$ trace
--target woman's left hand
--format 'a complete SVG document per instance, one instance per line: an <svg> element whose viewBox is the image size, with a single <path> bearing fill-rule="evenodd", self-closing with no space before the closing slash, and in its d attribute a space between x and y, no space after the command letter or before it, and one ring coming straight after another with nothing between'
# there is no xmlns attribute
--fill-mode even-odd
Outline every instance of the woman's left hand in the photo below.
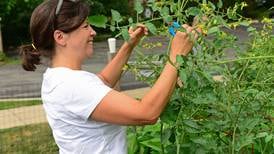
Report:
<svg viewBox="0 0 274 154"><path fill-rule="evenodd" d="M128 31L130 36L129 44L134 47L138 44L140 40L143 36L148 35L148 29L144 26L146 25L140 24L138 24L136 28L130 27Z"/></svg>

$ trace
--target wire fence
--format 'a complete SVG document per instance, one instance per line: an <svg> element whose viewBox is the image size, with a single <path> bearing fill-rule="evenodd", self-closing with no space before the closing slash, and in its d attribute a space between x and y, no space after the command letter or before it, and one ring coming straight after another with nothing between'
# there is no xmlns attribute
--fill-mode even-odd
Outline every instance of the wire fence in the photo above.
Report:
<svg viewBox="0 0 274 154"><path fill-rule="evenodd" d="M36 153L58 153L58 148L55 143L42 106L42 102L40 98L40 90L41 84L40 82L36 82L28 84L23 80L18 80L24 78L25 74L21 74L21 71L18 71L13 79L7 78L5 82L2 80L0 83L1 87L0 92L0 154L21 153L35 154ZM3 66L0 72L0 74L2 77L6 75Z"/></svg>
<svg viewBox="0 0 274 154"><path fill-rule="evenodd" d="M44 67L39 67L37 71L33 72L25 72L20 65L12 66L14 65L5 66L0 66L0 136L0 154L4 154L17 153L21 154L52 153L58 153L58 148L54 141L51 130L47 122L46 116L42 106L41 95L42 74L45 69ZM121 80L121 90L133 89L147 86L146 84L136 81L133 74L126 73Z"/></svg>

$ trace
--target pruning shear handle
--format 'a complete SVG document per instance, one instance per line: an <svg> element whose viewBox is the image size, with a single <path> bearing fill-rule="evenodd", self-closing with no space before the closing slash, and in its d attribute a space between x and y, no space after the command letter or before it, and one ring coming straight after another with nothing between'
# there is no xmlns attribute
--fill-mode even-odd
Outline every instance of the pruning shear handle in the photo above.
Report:
<svg viewBox="0 0 274 154"><path fill-rule="evenodd" d="M168 28L170 34L174 37L176 33L177 29L181 28L181 25L176 21L174 21Z"/></svg>

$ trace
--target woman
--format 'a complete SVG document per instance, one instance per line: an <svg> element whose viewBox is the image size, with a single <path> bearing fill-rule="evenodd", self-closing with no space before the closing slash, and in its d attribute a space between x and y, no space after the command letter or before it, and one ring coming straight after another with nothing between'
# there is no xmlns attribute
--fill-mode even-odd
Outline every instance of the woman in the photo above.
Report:
<svg viewBox="0 0 274 154"><path fill-rule="evenodd" d="M42 91L42 96L43 106L46 112L48 122L53 132L54 138L59 148L59 153L73 153L77 154L82 153L109 153L120 154L127 153L125 128L121 125L137 125L154 124L157 120L166 105L175 85L177 77L177 70L173 65L167 62L158 80L148 93L140 101L112 89L119 79L124 65L127 61L133 49L138 43L141 38L148 33L148 29L141 25L135 29L129 29L130 40L124 43L112 61L97 75L81 70L81 65L85 59L91 57L93 50L93 40L96 35L96 33L86 20L89 14L89 9L87 4L81 1L59 0L47 0L38 6L34 11L31 18L30 27L30 31L32 39L32 45L21 46L21 53L23 61L23 68L28 71L35 71L35 65L40 65L40 56L44 56L49 58L51 63L43 75ZM174 64L176 61L176 55L182 55L186 56L192 47L187 34L182 32L177 32L172 42L171 46L170 59ZM187 31L196 34L191 26L184 25Z"/></svg>

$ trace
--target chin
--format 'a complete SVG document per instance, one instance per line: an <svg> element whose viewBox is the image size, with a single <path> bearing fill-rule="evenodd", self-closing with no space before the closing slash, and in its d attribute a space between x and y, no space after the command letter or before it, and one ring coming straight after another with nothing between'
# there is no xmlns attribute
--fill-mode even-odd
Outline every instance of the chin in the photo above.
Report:
<svg viewBox="0 0 274 154"><path fill-rule="evenodd" d="M93 54L92 50L91 52L88 52L87 54L87 58L91 58Z"/></svg>

